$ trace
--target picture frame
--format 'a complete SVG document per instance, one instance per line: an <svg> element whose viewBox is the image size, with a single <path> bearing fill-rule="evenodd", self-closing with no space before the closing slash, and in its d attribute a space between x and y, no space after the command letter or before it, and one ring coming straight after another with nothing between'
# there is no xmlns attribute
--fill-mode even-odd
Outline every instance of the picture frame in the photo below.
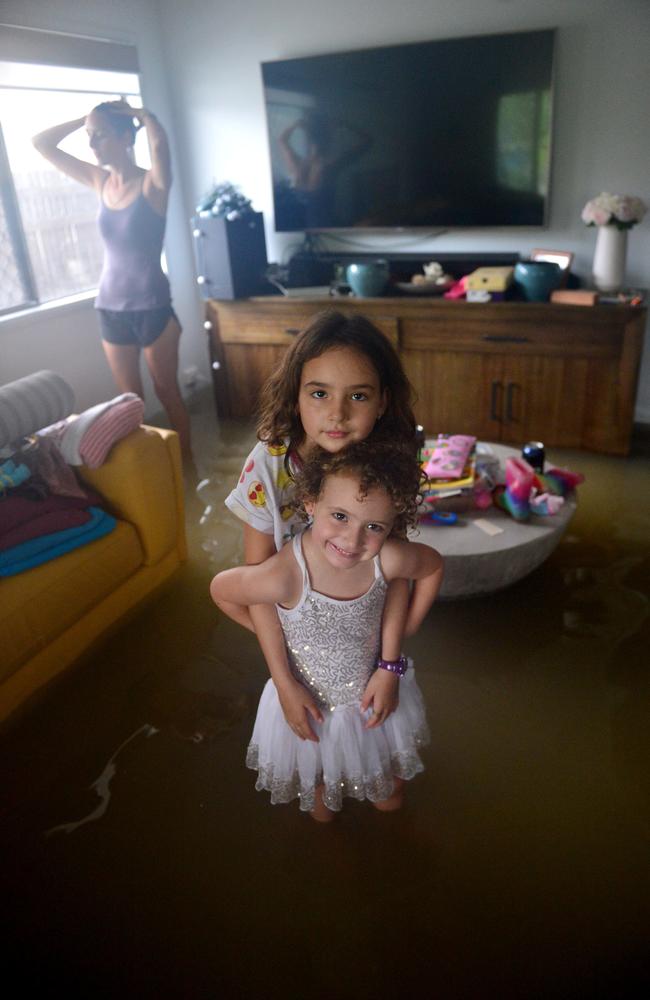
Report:
<svg viewBox="0 0 650 1000"><path fill-rule="evenodd" d="M574 257L573 252L557 250L540 248L534 248L529 255L531 260L540 261L547 261L558 264L562 271L562 278L561 287L565 287L567 283L570 270Z"/></svg>

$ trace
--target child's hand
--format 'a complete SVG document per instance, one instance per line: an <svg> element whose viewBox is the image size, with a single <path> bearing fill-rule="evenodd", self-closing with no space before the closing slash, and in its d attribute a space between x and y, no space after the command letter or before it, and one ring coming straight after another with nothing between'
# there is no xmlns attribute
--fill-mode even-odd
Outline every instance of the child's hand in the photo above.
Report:
<svg viewBox="0 0 650 1000"><path fill-rule="evenodd" d="M301 739L320 742L309 721L310 715L316 722L322 722L323 718L320 711L304 686L293 679L277 689L280 702L287 723L295 734Z"/></svg>
<svg viewBox="0 0 650 1000"><path fill-rule="evenodd" d="M376 669L368 683L361 704L361 709L364 713L372 703L373 714L363 728L367 729L374 728L382 724L390 714L396 710L399 702L399 676L386 670Z"/></svg>

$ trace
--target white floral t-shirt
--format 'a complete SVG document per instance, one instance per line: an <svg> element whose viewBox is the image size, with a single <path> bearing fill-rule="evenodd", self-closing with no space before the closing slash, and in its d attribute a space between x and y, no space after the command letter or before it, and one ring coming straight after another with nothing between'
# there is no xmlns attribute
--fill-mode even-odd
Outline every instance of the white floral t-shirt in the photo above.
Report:
<svg viewBox="0 0 650 1000"><path fill-rule="evenodd" d="M259 441L246 460L238 483L225 500L226 507L238 517L260 532L273 535L277 551L304 528L304 522L295 512L291 504L293 493L293 480L285 467L287 444L276 446Z"/></svg>

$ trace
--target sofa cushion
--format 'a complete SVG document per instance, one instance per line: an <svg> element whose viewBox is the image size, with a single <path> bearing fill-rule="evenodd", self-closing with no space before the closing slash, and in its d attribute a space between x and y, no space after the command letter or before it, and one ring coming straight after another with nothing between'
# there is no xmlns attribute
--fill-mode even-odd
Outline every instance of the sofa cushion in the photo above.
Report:
<svg viewBox="0 0 650 1000"><path fill-rule="evenodd" d="M175 478L176 474L168 445L164 436L156 430L143 426L115 444L105 463L95 470L81 465L79 472L84 482L103 497L105 508L117 517L136 525L144 553L144 565L154 565L177 546L179 534L182 530L182 514L178 508L178 497L182 490Z"/></svg>
<svg viewBox="0 0 650 1000"><path fill-rule="evenodd" d="M0 630L5 639L0 660L0 681L10 676L27 660L113 591L143 564L144 554L137 532L131 524L118 522L116 529L108 535L37 568L0 581Z"/></svg>
<svg viewBox="0 0 650 1000"><path fill-rule="evenodd" d="M24 437L33 434L39 429L60 420L71 413L74 403L74 392L61 376L47 370L36 372L0 387L0 448L10 447Z"/></svg>

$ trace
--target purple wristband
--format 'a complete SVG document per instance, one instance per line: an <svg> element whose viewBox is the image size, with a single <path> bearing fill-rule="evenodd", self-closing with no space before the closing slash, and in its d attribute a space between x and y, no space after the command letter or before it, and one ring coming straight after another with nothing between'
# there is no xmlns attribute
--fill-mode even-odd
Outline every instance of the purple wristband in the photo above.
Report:
<svg viewBox="0 0 650 1000"><path fill-rule="evenodd" d="M385 660L378 657L376 664L377 668L383 669L401 676L405 675L408 665L407 659L403 654L396 660Z"/></svg>

